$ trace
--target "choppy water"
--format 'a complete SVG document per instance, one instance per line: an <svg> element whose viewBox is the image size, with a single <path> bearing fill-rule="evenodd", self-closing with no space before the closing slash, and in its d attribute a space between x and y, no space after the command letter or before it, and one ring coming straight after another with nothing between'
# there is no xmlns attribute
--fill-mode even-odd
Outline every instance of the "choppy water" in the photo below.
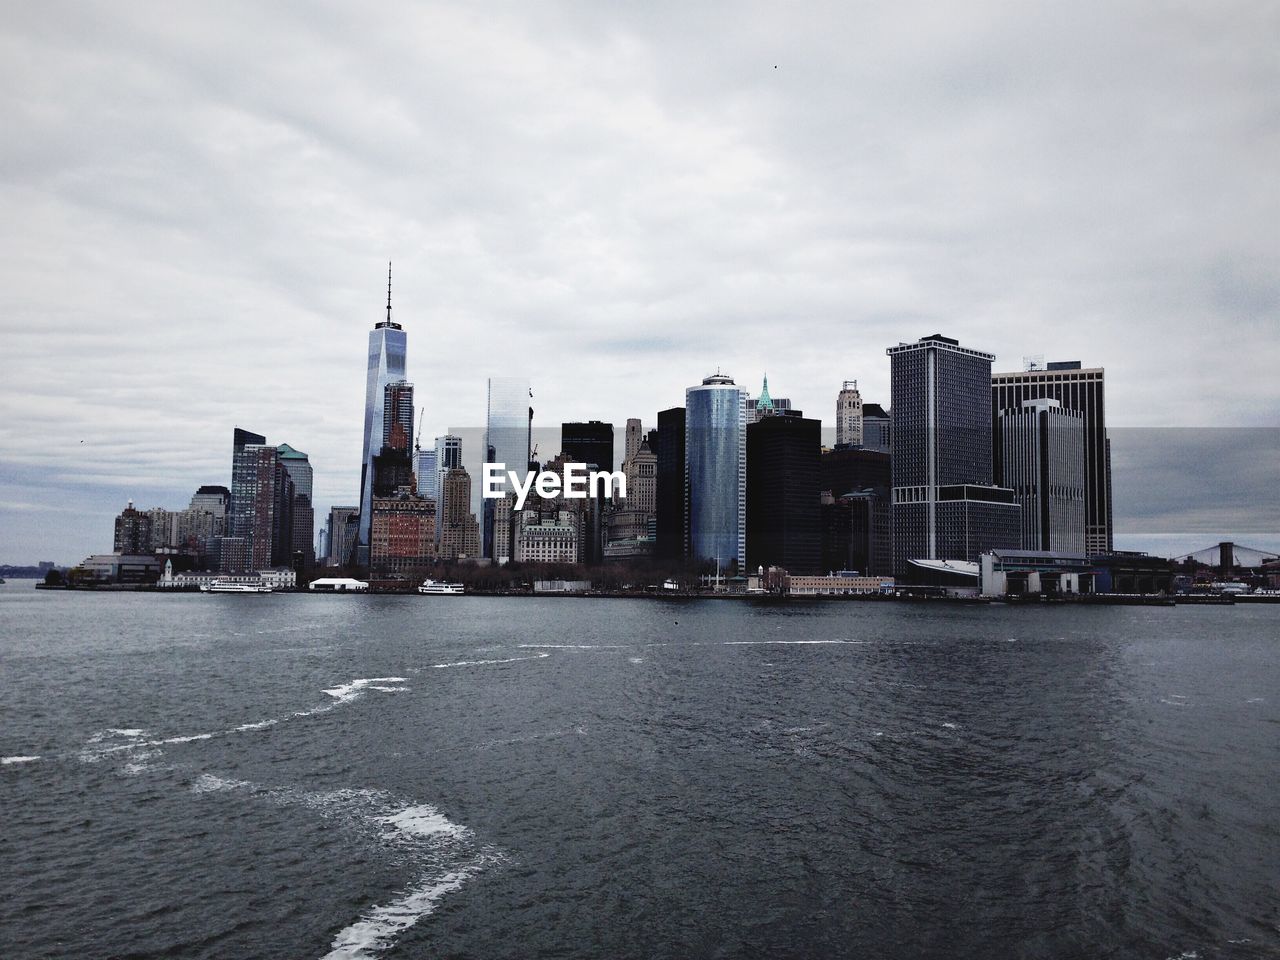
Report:
<svg viewBox="0 0 1280 960"><path fill-rule="evenodd" d="M41 593L13 583L0 589L0 953L4 958L673 957L1280 957L1280 607L1027 609L854 603L782 609L724 603L387 597L81 595Z"/></svg>

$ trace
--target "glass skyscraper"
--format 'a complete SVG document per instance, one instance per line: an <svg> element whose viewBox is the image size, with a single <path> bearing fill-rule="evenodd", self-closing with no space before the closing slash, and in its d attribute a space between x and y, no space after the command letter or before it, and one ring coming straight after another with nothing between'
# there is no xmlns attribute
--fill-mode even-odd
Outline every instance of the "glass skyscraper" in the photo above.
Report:
<svg viewBox="0 0 1280 960"><path fill-rule="evenodd" d="M489 378L484 462L505 464L505 471L514 471L522 476L528 471L531 448L531 424L532 416L530 383L526 378ZM483 555L491 558L493 543L493 499L486 499L483 504ZM504 478L501 490L511 491L509 478Z"/></svg>
<svg viewBox="0 0 1280 960"><path fill-rule="evenodd" d="M747 391L735 385L731 377L717 373L704 379L701 385L687 388L685 410L685 481L688 516L688 556L695 559L717 561L723 571L734 560L742 572L746 564L746 447Z"/></svg>
<svg viewBox="0 0 1280 960"><path fill-rule="evenodd" d="M360 512L357 552L357 564L367 567L371 524L373 485L373 459L380 453L383 441L384 419L384 400L387 384L405 379L407 338L402 326L391 319L391 275L389 264L386 318L375 325L369 336L361 479Z"/></svg>

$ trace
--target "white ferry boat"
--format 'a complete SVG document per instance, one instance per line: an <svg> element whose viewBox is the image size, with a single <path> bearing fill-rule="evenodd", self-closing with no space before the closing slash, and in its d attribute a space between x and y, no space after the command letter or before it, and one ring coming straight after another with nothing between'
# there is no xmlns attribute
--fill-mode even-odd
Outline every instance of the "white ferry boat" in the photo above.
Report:
<svg viewBox="0 0 1280 960"><path fill-rule="evenodd" d="M427 595L461 595L465 593L465 588L463 584L440 581L436 581L428 578L418 589L419 593Z"/></svg>
<svg viewBox="0 0 1280 960"><path fill-rule="evenodd" d="M256 594L273 592L273 586L266 583L248 583L228 581L215 581L200 585L201 592L216 593L252 593Z"/></svg>

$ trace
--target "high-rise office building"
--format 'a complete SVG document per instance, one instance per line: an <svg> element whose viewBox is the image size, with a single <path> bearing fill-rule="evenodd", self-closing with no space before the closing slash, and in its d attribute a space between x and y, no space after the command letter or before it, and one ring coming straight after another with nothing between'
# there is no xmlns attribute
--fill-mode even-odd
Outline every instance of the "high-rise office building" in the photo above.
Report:
<svg viewBox="0 0 1280 960"><path fill-rule="evenodd" d="M821 559L819 476L819 458L821 450L821 421L796 415L784 416L763 416L758 422L746 425L746 543L748 568L779 566L794 574L815 574L819 572Z"/></svg>
<svg viewBox="0 0 1280 960"><path fill-rule="evenodd" d="M344 566L350 562L358 530L359 518L359 505L331 507L328 524L328 561L331 566Z"/></svg>
<svg viewBox="0 0 1280 960"><path fill-rule="evenodd" d="M612 472L615 466L613 424L594 420L586 422L572 422L562 423L561 434L561 451L571 462L594 465L597 469Z"/></svg>
<svg viewBox="0 0 1280 960"><path fill-rule="evenodd" d="M436 500L435 483L436 475L437 453L434 447L423 449L415 447L413 469L417 484L417 491L419 495Z"/></svg>
<svg viewBox="0 0 1280 960"><path fill-rule="evenodd" d="M371 529L370 568L374 575L391 576L418 573L435 559L436 502L432 499L418 496L415 492L403 489L390 497L374 497Z"/></svg>
<svg viewBox="0 0 1280 960"><path fill-rule="evenodd" d="M746 420L748 424L757 422L765 416L780 415L788 413L793 409L791 399L771 397L766 374L763 378L761 394L755 398L748 396L746 400Z"/></svg>
<svg viewBox="0 0 1280 960"><path fill-rule="evenodd" d="M462 456L461 437L454 435L445 435L434 438L435 456L435 475L430 495L437 501L436 543L438 553L441 553L442 512L443 508L443 479L448 470L462 467Z"/></svg>
<svg viewBox="0 0 1280 960"><path fill-rule="evenodd" d="M407 336L401 325L392 320L391 297L391 269L389 263L386 312L385 319L375 324L368 341L366 391L364 418L359 531L356 552L356 563L366 567L368 560L374 486L374 458L380 454L384 435L384 409L387 384L404 380L406 367Z"/></svg>
<svg viewBox="0 0 1280 960"><path fill-rule="evenodd" d="M266 444L265 436L237 427L235 427L233 433L233 458L246 444Z"/></svg>
<svg viewBox="0 0 1280 960"><path fill-rule="evenodd" d="M513 471L522 476L528 472L531 455L531 426L533 411L530 402L532 396L529 381L521 378L490 378L488 382L488 395L484 462L505 464L500 490L511 493L511 484L506 472ZM487 498L483 503L483 555L490 558L493 554L493 500Z"/></svg>
<svg viewBox="0 0 1280 960"><path fill-rule="evenodd" d="M977 560L980 553L997 548L1016 549L1020 544L1019 509L1010 490L994 487L991 451L990 374L993 355L961 346L957 341L937 334L888 348L891 364L891 399L893 414L892 505L895 574L901 577L912 573L910 560Z"/></svg>
<svg viewBox="0 0 1280 960"><path fill-rule="evenodd" d="M686 415L685 468L687 499L688 556L701 561L715 561L722 571L735 561L740 571L746 568L746 445L747 393L728 376L718 373L704 378L701 385L686 389Z"/></svg>
<svg viewBox="0 0 1280 960"><path fill-rule="evenodd" d="M891 576L893 567L891 507L888 498L871 488L834 497L824 489L821 502L822 530L822 570L829 572L840 571L856 571L865 576Z"/></svg>
<svg viewBox="0 0 1280 960"><path fill-rule="evenodd" d="M414 388L412 383L404 380L399 380L387 384L384 388L384 395L382 429L382 446L406 453L410 451L413 439L414 417Z"/></svg>
<svg viewBox="0 0 1280 960"><path fill-rule="evenodd" d="M1047 369L992 374L990 417L997 428L1000 411L1020 408L1025 400L1052 399L1060 403L1063 410L1079 412L1083 417L1083 439L1085 482L1085 550L1092 555L1113 553L1112 490L1109 440L1106 427L1103 368L1083 368L1079 361L1049 362ZM993 449L998 469L1002 446L996 436Z"/></svg>
<svg viewBox="0 0 1280 960"><path fill-rule="evenodd" d="M624 465L638 453L643 437L642 424L640 418L628 418L625 429L624 446Z"/></svg>
<svg viewBox="0 0 1280 960"><path fill-rule="evenodd" d="M1012 489L1021 507L1022 549L1080 554L1084 552L1086 536L1085 508L1084 415L1077 411L1064 410L1057 400L1042 398L1023 401L1021 408L1001 411L997 421L1000 443L1001 485Z"/></svg>
<svg viewBox="0 0 1280 960"><path fill-rule="evenodd" d="M857 380L844 382L837 399L836 424L836 447L861 447L863 443L863 402L857 386Z"/></svg>
<svg viewBox="0 0 1280 960"><path fill-rule="evenodd" d="M682 406L660 411L657 418L657 440L654 450L657 457L656 472L656 552L659 557L668 561L683 558L687 547L687 508L685 466L686 411Z"/></svg>
<svg viewBox="0 0 1280 960"><path fill-rule="evenodd" d="M281 444L278 448L281 462L294 485L294 497L291 518L291 555L296 559L300 555L304 568L310 568L315 562L314 550L315 520L312 498L313 486L313 470L307 454L296 450L287 444Z"/></svg>
<svg viewBox="0 0 1280 960"><path fill-rule="evenodd" d="M881 405L873 403L864 403L862 407L862 449L881 452L887 454L891 453L891 418Z"/></svg>
<svg viewBox="0 0 1280 960"><path fill-rule="evenodd" d="M130 555L139 555L149 553L151 548L151 518L149 514L136 509L131 499L124 510L116 517L114 525L113 552L121 554Z"/></svg>
<svg viewBox="0 0 1280 960"><path fill-rule="evenodd" d="M264 569L269 567L290 565L292 556L292 513L294 501L294 485L277 447L264 444L245 444L236 454L233 464L231 493L233 525L230 536L240 539L244 545L243 561L247 569Z"/></svg>
<svg viewBox="0 0 1280 960"><path fill-rule="evenodd" d="M439 524L442 528L440 555L442 559L477 558L480 552L480 541L478 525L475 515L471 510L471 478L465 468L457 467L446 470L442 482L442 496L437 514Z"/></svg>

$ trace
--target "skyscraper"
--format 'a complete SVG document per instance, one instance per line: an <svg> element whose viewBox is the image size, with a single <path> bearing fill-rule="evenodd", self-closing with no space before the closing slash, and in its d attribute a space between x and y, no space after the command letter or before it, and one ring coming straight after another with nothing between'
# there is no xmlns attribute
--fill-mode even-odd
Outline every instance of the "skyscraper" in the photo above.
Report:
<svg viewBox="0 0 1280 960"><path fill-rule="evenodd" d="M659 557L666 560L683 559L687 546L687 508L685 466L686 412L683 406L660 411L657 418L657 441L654 450L657 457L656 472L656 550Z"/></svg>
<svg viewBox="0 0 1280 960"><path fill-rule="evenodd" d="M688 517L688 557L704 561L717 561L722 570L735 561L741 571L746 565L746 443L747 393L728 376L718 373L704 378L701 385L686 389L685 473Z"/></svg>
<svg viewBox="0 0 1280 960"><path fill-rule="evenodd" d="M401 325L392 321L391 302L391 268L389 263L386 315L369 334L361 477L360 518L357 545L357 564L364 566L368 564L374 475L374 459L381 451L384 426L384 408L386 388L389 383L405 379L407 338Z"/></svg>
<svg viewBox="0 0 1280 960"><path fill-rule="evenodd" d="M389 497L401 488L411 485L413 465L410 449L413 434L414 412L414 391L412 383L400 379L384 386L383 414L380 432L381 442L373 460L373 497Z"/></svg>
<svg viewBox="0 0 1280 960"><path fill-rule="evenodd" d="M817 574L821 563L821 542L819 480L819 458L821 450L821 421L796 415L786 416L763 416L758 422L746 425L746 542L749 568L779 566L794 574Z"/></svg>
<svg viewBox="0 0 1280 960"><path fill-rule="evenodd" d="M510 478L505 475L505 471L514 471L523 477L529 469L531 450L531 424L533 412L530 403L531 393L529 380L520 378L490 378L488 382L488 398L484 462L505 464L503 480L499 488L504 492L511 492ZM487 498L483 504L483 556L492 558L493 536L493 501Z"/></svg>
<svg viewBox="0 0 1280 960"><path fill-rule="evenodd" d="M1021 408L1001 411L997 421L1000 444L1001 484L1012 489L1021 509L1022 548L1030 550L1044 550L1079 554L1085 551L1085 512L1084 415L1077 411L1064 410L1057 400L1044 398L1023 401Z"/></svg>
<svg viewBox="0 0 1280 960"><path fill-rule="evenodd" d="M862 448L866 450L891 453L891 423L890 416L879 403L864 403L862 409Z"/></svg>
<svg viewBox="0 0 1280 960"><path fill-rule="evenodd" d="M244 555L238 559L245 569L263 569L273 566L289 566L292 557L293 547L292 513L294 502L294 484L283 462L278 448L270 445L245 443L236 454L233 463L231 492L233 524L231 536L244 542Z"/></svg>
<svg viewBox="0 0 1280 960"><path fill-rule="evenodd" d="M471 477L463 467L448 468L442 480L442 496L438 513L439 526L443 527L439 554L442 559L473 558L479 555L480 543L477 520L471 509Z"/></svg>
<svg viewBox="0 0 1280 960"><path fill-rule="evenodd" d="M1046 398L1058 401L1064 410L1083 414L1083 439L1085 482L1085 550L1092 555L1113 552L1112 491L1109 440L1106 429L1103 368L1083 368L1079 361L1049 362L1048 369L993 374L991 380L991 417L997 429L1000 411L1020 408L1024 401ZM998 471L1002 447L996 435L993 451Z"/></svg>
<svg viewBox="0 0 1280 960"><path fill-rule="evenodd" d="M298 451L287 444L282 444L277 447L281 462L293 483L294 495L291 516L291 555L296 558L300 553L305 569L313 566L315 561L314 550L315 526L314 510L312 501L313 471L307 454Z"/></svg>
<svg viewBox="0 0 1280 960"><path fill-rule="evenodd" d="M570 422L562 423L561 434L561 451L571 463L594 464L600 470L612 472L614 468L614 433L612 424L595 420L587 422Z"/></svg>
<svg viewBox="0 0 1280 960"><path fill-rule="evenodd" d="M638 453L643 438L642 424L640 418L630 418L626 421L624 444L624 465Z"/></svg>
<svg viewBox="0 0 1280 960"><path fill-rule="evenodd" d="M435 454L435 475L432 486L432 491L428 494L437 501L437 522L435 530L435 539L438 553L440 552L444 502L443 479L448 470L462 467L461 437L454 435L446 435L434 438Z"/></svg>
<svg viewBox="0 0 1280 960"><path fill-rule="evenodd" d="M857 380L844 382L837 399L836 426L836 447L861 447L863 443L863 402L857 386Z"/></svg>
<svg viewBox="0 0 1280 960"><path fill-rule="evenodd" d="M893 451L892 462L894 553L895 575L908 576L912 559L976 561L980 553L995 548L1017 548L1020 542L1019 511L1011 490L992 486L990 371L993 355L960 346L957 341L937 334L887 349L891 362L891 401L893 413Z"/></svg>

